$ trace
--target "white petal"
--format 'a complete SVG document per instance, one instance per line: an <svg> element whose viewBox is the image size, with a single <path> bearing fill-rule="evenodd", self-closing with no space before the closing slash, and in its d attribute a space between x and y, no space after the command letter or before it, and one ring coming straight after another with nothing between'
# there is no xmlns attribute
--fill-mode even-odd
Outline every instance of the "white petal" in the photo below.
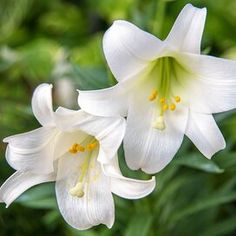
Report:
<svg viewBox="0 0 236 236"><path fill-rule="evenodd" d="M178 104L176 111L167 111L164 115L165 124L166 128L162 131L153 127L152 122L160 115L156 108L156 104L151 103L147 101L147 98L142 96L141 92L139 95L134 97L130 106L127 121L127 128L124 140L124 148L126 160L129 167L135 170L140 168L147 173L155 173L163 169L172 159L181 145L183 139L188 117L188 109Z"/></svg>
<svg viewBox="0 0 236 236"><path fill-rule="evenodd" d="M126 21L119 20L114 22L112 26L108 30L105 34L103 40L103 48L106 59L111 70L115 76L117 80L122 80L132 75L136 74L145 68L151 60L155 59L160 53L162 49L162 43L159 39L152 35L148 33L143 31L134 25Z"/></svg>
<svg viewBox="0 0 236 236"><path fill-rule="evenodd" d="M79 91L78 102L79 106L85 111L91 114L101 116L114 116L119 115L123 116L123 117L127 115L127 105L129 98L129 92L135 84L134 78L126 80L120 82L114 86L106 89L86 91Z"/></svg>
<svg viewBox="0 0 236 236"><path fill-rule="evenodd" d="M57 119L61 121L64 119L64 123L60 123L60 128L65 131L76 130L80 130L90 135L95 137L99 142L100 148L100 152L98 158L100 161L105 162L109 161L109 159L114 157L123 139L125 131L126 126L126 122L124 118L120 117L100 117L91 115L81 110L79 111L73 111L66 109L60 108L57 112L56 117L63 116L65 117L62 119ZM57 126L59 124L56 120Z"/></svg>
<svg viewBox="0 0 236 236"><path fill-rule="evenodd" d="M39 122L42 126L53 126L54 124L53 117L52 98L52 85L46 84L42 84L38 86L34 92L32 99L32 109L35 116Z"/></svg>
<svg viewBox="0 0 236 236"><path fill-rule="evenodd" d="M49 173L53 171L53 159L54 143L54 139L57 131L53 128L49 128L43 127L29 132L8 137L4 139L4 142L8 142L9 144L7 148L6 155L6 159L10 166L17 170L24 171L30 171L36 173Z"/></svg>
<svg viewBox="0 0 236 236"><path fill-rule="evenodd" d="M153 175L152 179L148 180L141 180L128 178L123 176L120 171L118 161L118 157L116 156L109 164L103 165L103 168L104 172L107 176L111 177L111 191L115 194L121 197L128 199L138 199L146 196L150 194L154 189L156 184L155 178Z"/></svg>
<svg viewBox="0 0 236 236"><path fill-rule="evenodd" d="M126 127L126 123L125 119L121 118L106 118L111 120L111 121L104 130L97 135L95 136L99 141L100 147L99 151L98 160L103 163L107 163L106 162L111 160L116 154L123 140L125 133Z"/></svg>
<svg viewBox="0 0 236 236"><path fill-rule="evenodd" d="M59 107L56 111L54 115L54 118L56 126L59 130L67 132L71 132L75 131L75 126L76 126L81 123L87 118L87 114L84 111L80 110L73 110L62 107Z"/></svg>
<svg viewBox="0 0 236 236"><path fill-rule="evenodd" d="M51 139L55 132L55 129L53 128L46 127L42 127L25 133L14 135L4 138L3 142L5 142L17 149L21 149L26 151L27 152L29 150L36 150L44 146L47 141Z"/></svg>
<svg viewBox="0 0 236 236"><path fill-rule="evenodd" d="M222 59L210 56L201 55L185 54L180 54L179 59L184 67L189 71L189 79L185 81L186 93L188 97L190 108L195 111L201 113L208 113L208 114L221 112L236 108L236 62L230 60ZM187 92L191 90L191 93Z"/></svg>
<svg viewBox="0 0 236 236"><path fill-rule="evenodd" d="M187 4L183 9L179 15L172 28L165 42L166 42L177 49L186 52L200 54L201 39L203 33L206 16L206 8L200 9L192 6L191 4Z"/></svg>
<svg viewBox="0 0 236 236"><path fill-rule="evenodd" d="M104 163L108 161L112 158L113 158L121 144L125 134L126 124L126 122L124 118L120 117L98 117L90 116L90 117L88 121L82 125L80 125L81 129L90 134L94 136L99 142L100 147L99 150L98 160Z"/></svg>
<svg viewBox="0 0 236 236"><path fill-rule="evenodd" d="M87 114L84 112L80 110L71 110L63 107L59 107L56 111L55 116L54 114L55 122L55 123L57 127L60 131L55 140L55 159L59 158L66 153L67 153L71 146L75 143L81 143L87 138L91 135L83 131L79 128L79 124L83 123L83 121L87 118Z"/></svg>
<svg viewBox="0 0 236 236"><path fill-rule="evenodd" d="M214 154L220 150L224 149L226 145L225 142L224 138L219 129L212 115L203 114L192 112L190 112L189 117L188 124L186 130L186 134L196 146L202 153L204 155L208 158L211 158Z"/></svg>
<svg viewBox="0 0 236 236"><path fill-rule="evenodd" d="M41 183L54 181L56 179L55 178L54 174L40 175L34 174L29 172L25 172L17 171L5 181L5 183L1 186L0 191L0 202L5 202L7 206L7 207L17 198L24 192L28 189L32 187Z"/></svg>
<svg viewBox="0 0 236 236"><path fill-rule="evenodd" d="M84 191L85 192L83 197L75 197L71 196L69 192L71 188L75 186L79 176L80 172L80 163L83 159L83 157L80 158L68 155L68 156L65 155L59 162L59 168L56 185L56 192L58 204L61 213L68 224L75 228L82 230L87 229L93 226L100 224L106 224L110 229L113 224L114 220L114 207L113 198L110 189L109 182L109 178L103 175L101 171L101 168L97 162L95 157L93 157L93 161L90 165L90 170L86 177L86 183Z"/></svg>
<svg viewBox="0 0 236 236"><path fill-rule="evenodd" d="M123 116L123 117L127 116L127 111L131 93L135 91L137 86L143 82L143 78L147 77L153 69L153 63L150 63L147 67L138 74L121 81L114 86L106 89L89 91L79 91L79 95L78 100L79 106L85 111L91 114L99 116Z"/></svg>

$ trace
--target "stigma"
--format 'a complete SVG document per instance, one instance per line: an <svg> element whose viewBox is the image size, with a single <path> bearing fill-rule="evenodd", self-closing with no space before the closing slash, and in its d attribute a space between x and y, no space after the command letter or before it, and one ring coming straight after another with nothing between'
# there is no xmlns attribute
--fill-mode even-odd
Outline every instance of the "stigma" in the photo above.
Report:
<svg viewBox="0 0 236 236"><path fill-rule="evenodd" d="M80 182L78 182L74 187L69 190L69 193L72 195L70 196L82 198L84 195L84 184Z"/></svg>
<svg viewBox="0 0 236 236"><path fill-rule="evenodd" d="M86 142L86 140L82 143L81 144L75 143L68 149L68 152L74 155L80 152L85 152L87 156L83 156L83 161L81 166L80 167L79 176L77 182L74 187L73 187L69 189L69 193L72 197L76 197L81 198L85 195L84 188L86 182L86 177L90 168L91 168L90 161L91 161L92 151L96 149L98 145L98 141L95 139L91 139L91 138L88 140L88 138ZM90 142L87 141L89 141L90 140Z"/></svg>
<svg viewBox="0 0 236 236"><path fill-rule="evenodd" d="M154 120L152 124L153 128L155 128L162 131L163 129L164 131L165 127L164 117L161 115L157 117L156 120Z"/></svg>

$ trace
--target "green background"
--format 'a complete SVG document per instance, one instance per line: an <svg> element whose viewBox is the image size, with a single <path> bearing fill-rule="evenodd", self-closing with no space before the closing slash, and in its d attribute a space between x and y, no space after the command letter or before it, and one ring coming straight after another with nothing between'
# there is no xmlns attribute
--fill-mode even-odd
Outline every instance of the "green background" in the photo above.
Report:
<svg viewBox="0 0 236 236"><path fill-rule="evenodd" d="M109 87L116 82L107 68L101 45L102 35L115 19L125 19L154 34L162 39L166 37L179 12L187 2L183 0L170 1L160 0L81 0L16 0L0 0L0 138L14 134L28 131L39 126L31 111L30 102L33 91L37 85L43 82L50 82L54 84L54 93L55 109L59 104L72 108L77 108L75 88L92 89ZM209 161L201 155L191 142L186 138L181 148L169 166L157 174L157 187L151 195L141 200L125 200L115 196L116 210L116 221L111 231L102 225L86 231L76 231L66 224L58 211L56 203L53 184L44 184L33 188L25 193L6 210L4 204L0 204L0 236L16 236L41 235L73 236L80 235L87 236L108 235L141 236L192 235L199 236L236 235L236 113L232 112L215 115L216 119L225 137L227 144L226 149L214 156L213 160ZM202 53L227 58L236 59L236 0L196 0L190 2L199 7L207 6L208 14L202 44ZM13 171L4 160L5 144L0 142L0 185ZM120 153L120 163L124 175L138 178L147 179L146 175L140 172L130 172L124 163L122 148Z"/></svg>

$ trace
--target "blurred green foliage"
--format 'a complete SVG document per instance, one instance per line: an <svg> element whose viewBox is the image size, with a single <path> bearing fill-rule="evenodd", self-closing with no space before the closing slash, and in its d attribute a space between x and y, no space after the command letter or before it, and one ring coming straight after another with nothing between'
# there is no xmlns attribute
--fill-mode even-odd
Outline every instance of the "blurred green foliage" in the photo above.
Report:
<svg viewBox="0 0 236 236"><path fill-rule="evenodd" d="M0 0L0 7L0 114L0 134L1 138L17 133L28 131L39 126L32 114L30 106L31 95L35 87L42 82L50 82L54 83L55 107L59 104L77 109L75 88L86 89L104 88L114 84L114 80L106 65L102 51L101 42L103 33L112 23L116 19L124 19L129 20L161 38L165 38L179 12L188 1L182 0L103 0L99 1L87 0L17 0ZM57 208L53 184L46 184L32 188L20 197L9 209L5 209L2 203L0 207L0 235L23 236L31 235L84 236L110 235L139 236L193 235L198 236L236 235L236 116L234 112L215 116L227 142L227 148L215 156L212 161L206 160L190 142L187 138L171 164L157 175L157 188L151 195L143 199L135 201L125 200L115 196L116 208L116 222L110 231L104 226L99 226L87 231L77 231L73 229L64 222ZM194 0L190 3L200 7L206 6L208 10L208 16L202 46L203 52L213 55L236 59L236 0L207 0ZM13 171L8 166L4 158L5 144L0 143L0 180L1 184ZM122 148L120 154L120 162L124 175L139 178L147 178L145 174L138 172L130 172L124 162ZM74 103L69 102L73 97Z"/></svg>

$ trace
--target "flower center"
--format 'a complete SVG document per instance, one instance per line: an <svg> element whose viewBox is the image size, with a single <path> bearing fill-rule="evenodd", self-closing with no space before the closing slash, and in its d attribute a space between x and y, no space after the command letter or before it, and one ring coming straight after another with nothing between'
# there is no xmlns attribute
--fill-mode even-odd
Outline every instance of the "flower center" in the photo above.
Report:
<svg viewBox="0 0 236 236"><path fill-rule="evenodd" d="M84 196L84 187L86 182L85 178L87 174L89 169L90 163L92 157L92 153L98 146L98 142L97 140L93 138L90 142L86 142L86 141L81 144L75 143L69 148L68 152L74 155L80 152L88 152L88 153L80 167L80 174L78 179L76 185L69 190L69 193L74 197L78 197L80 198Z"/></svg>
<svg viewBox="0 0 236 236"><path fill-rule="evenodd" d="M157 80L155 79L154 83L154 87L150 93L149 97L148 95L148 99L150 102L154 102L157 106L159 113L159 114L155 119L152 124L153 127L159 130L164 130L166 126L165 125L164 116L166 111L172 111L172 112L176 110L177 104L181 102L181 97L177 95L173 94L173 87L178 83L177 78L177 72L180 67L181 69L181 67L175 59L170 57L164 57L159 59L158 59L154 66L153 71L156 79L157 76Z"/></svg>

